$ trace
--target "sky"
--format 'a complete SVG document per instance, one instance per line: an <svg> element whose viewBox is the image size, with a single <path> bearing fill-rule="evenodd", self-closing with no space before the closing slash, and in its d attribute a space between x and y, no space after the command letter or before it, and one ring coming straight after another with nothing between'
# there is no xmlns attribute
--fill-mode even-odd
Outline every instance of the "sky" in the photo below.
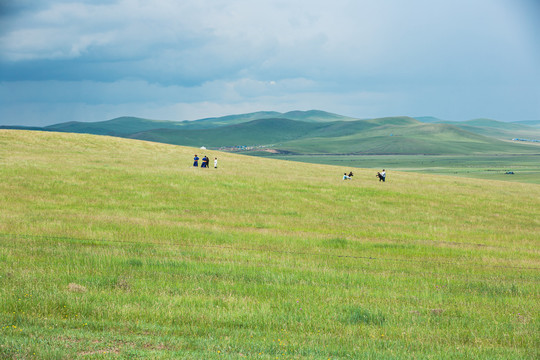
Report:
<svg viewBox="0 0 540 360"><path fill-rule="evenodd" d="M190 0L0 0L0 125L42 126L69 121L101 121L123 116L179 121L260 111L321 110L358 118L394 116L432 116L447 120L490 118L503 121L540 120L540 0Z"/></svg>

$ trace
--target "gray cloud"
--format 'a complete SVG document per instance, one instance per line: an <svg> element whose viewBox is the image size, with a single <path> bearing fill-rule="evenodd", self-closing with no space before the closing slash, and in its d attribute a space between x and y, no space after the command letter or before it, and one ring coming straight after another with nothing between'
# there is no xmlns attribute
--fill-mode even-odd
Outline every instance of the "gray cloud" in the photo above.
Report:
<svg viewBox="0 0 540 360"><path fill-rule="evenodd" d="M319 0L278 1L216 0L142 2L133 0L103 1L80 1L57 0L11 2L0 7L0 117L28 124L35 118L28 109L39 109L41 121L63 121L62 116L83 120L85 114L102 113L103 118L131 109L143 112L148 116L173 119L221 115L212 111L281 110L320 108L359 117L380 116L391 114L424 114L456 118L487 116L503 119L540 117L540 108L531 98L540 98L540 50L537 20L532 10L539 8L532 0L485 0L471 1L416 0L405 3L397 0L367 1L338 0L331 2ZM25 106L25 117L17 116L17 110Z"/></svg>

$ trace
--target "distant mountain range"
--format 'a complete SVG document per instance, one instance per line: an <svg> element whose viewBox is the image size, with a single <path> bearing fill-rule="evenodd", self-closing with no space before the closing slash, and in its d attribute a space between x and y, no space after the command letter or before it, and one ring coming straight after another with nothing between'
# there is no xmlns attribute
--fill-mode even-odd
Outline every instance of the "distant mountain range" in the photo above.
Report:
<svg viewBox="0 0 540 360"><path fill-rule="evenodd" d="M98 134L189 146L212 148L233 151L237 150L276 153L321 154L460 154L483 153L539 153L540 147L510 140L515 138L540 139L540 121L528 121L507 123L488 119L478 119L461 122L447 121L431 117L392 117L362 120L317 110L281 113L269 111L177 122L146 119L134 117L124 117L98 122L68 122L42 127L1 126L1 128Z"/></svg>

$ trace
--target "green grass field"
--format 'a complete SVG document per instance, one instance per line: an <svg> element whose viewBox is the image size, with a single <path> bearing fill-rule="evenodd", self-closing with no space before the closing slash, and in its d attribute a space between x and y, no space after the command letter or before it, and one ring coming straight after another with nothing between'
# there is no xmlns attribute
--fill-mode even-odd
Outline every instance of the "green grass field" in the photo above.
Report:
<svg viewBox="0 0 540 360"><path fill-rule="evenodd" d="M219 169L192 168L194 149L184 147L102 136L4 130L0 134L0 359L516 359L537 359L540 355L540 185L517 183L391 171L386 183L377 182L371 169L356 169L353 181L342 181L341 176L348 167L310 164L207 151L206 155L219 158Z"/></svg>
<svg viewBox="0 0 540 360"><path fill-rule="evenodd" d="M372 168L376 171L384 168L390 171L406 171L424 174L432 174L474 178L481 180L497 180L527 183L540 184L540 147L538 147L539 154L485 154L463 155L320 155L272 155L262 152L250 152L264 157L270 156L277 159L310 163L338 165L347 168ZM511 171L515 174L505 174Z"/></svg>

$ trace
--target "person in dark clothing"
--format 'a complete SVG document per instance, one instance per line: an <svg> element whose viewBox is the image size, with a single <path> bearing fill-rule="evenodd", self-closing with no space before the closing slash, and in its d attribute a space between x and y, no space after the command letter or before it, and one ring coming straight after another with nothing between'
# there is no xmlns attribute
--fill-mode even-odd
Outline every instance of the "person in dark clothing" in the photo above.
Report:
<svg viewBox="0 0 540 360"><path fill-rule="evenodd" d="M352 171L347 175L350 177L354 176L353 175L353 172Z"/></svg>
<svg viewBox="0 0 540 360"><path fill-rule="evenodd" d="M205 155L202 160L202 166L200 167L204 168L208 168L209 162L209 158Z"/></svg>
<svg viewBox="0 0 540 360"><path fill-rule="evenodd" d="M377 172L376 178L377 176L379 179L379 181L381 181L385 182L386 174L385 169L383 169L382 172Z"/></svg>
<svg viewBox="0 0 540 360"><path fill-rule="evenodd" d="M198 162L199 158L196 153L194 157L194 161L193 165L194 167L198 167Z"/></svg>

